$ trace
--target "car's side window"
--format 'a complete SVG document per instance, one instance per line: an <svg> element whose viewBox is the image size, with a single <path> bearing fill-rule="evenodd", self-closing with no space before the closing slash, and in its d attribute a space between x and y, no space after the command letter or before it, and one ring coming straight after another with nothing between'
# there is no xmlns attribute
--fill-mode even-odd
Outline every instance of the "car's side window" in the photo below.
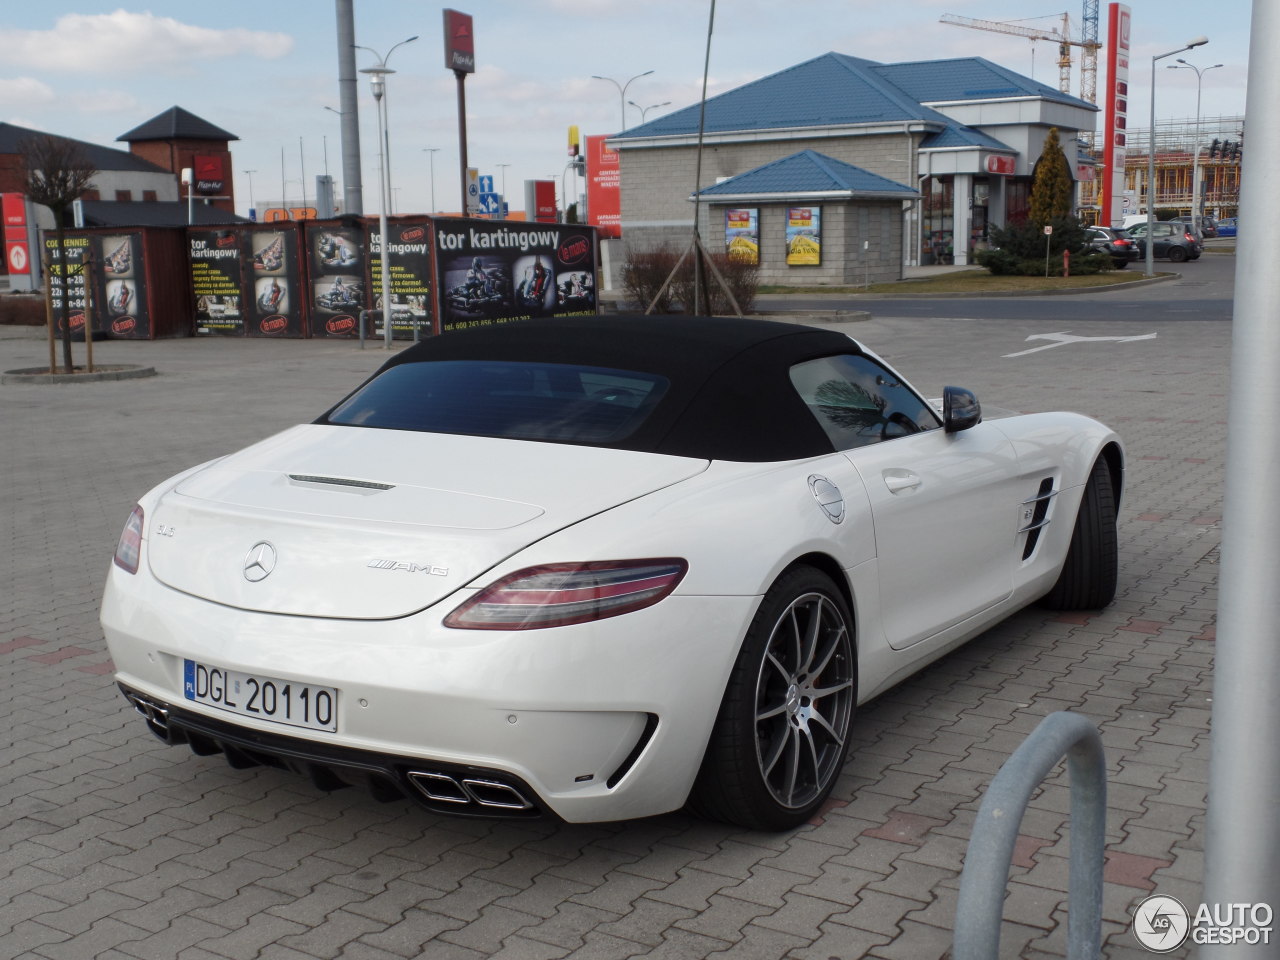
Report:
<svg viewBox="0 0 1280 960"><path fill-rule="evenodd" d="M808 361L792 366L790 373L792 384L837 449L845 450L941 427L940 419L932 408L888 369L868 357L856 355L840 355Z"/></svg>

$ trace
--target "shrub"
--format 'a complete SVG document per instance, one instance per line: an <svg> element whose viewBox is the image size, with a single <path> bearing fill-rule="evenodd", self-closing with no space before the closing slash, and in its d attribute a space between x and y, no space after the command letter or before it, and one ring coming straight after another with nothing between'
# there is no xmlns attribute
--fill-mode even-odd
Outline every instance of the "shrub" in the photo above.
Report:
<svg viewBox="0 0 1280 960"><path fill-rule="evenodd" d="M622 283L628 298L643 310L652 302L680 259L680 252L667 245L650 250L629 252L622 269ZM759 284L758 265L729 258L724 252L710 255L744 314L751 312L754 306ZM684 258L679 270L655 306L655 313L669 313L677 304L685 313L692 313L696 304L693 259L691 255ZM706 277L709 300L709 315L731 315L733 311L731 304L713 275Z"/></svg>
<svg viewBox="0 0 1280 960"><path fill-rule="evenodd" d="M1043 276L1045 272L1046 239L1041 228L1028 221L1006 227L993 227L990 232L993 248L976 254L976 261L995 275ZM1071 252L1070 269L1072 274L1081 275L1098 273L1115 267L1109 255L1091 250L1088 245L1087 230L1075 217L1055 217L1050 222L1053 232L1048 239L1049 275L1060 275L1064 249Z"/></svg>

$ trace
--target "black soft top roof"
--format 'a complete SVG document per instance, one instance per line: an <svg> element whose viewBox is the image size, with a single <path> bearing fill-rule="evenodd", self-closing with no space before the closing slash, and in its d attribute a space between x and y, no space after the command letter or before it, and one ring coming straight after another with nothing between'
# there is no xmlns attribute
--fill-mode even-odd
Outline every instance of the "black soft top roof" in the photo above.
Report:
<svg viewBox="0 0 1280 960"><path fill-rule="evenodd" d="M797 459L833 452L833 445L791 384L788 371L794 364L824 356L859 352L856 342L842 333L794 324L754 319L610 315L521 321L447 333L421 342L389 360L381 370L404 364L457 360L521 361L586 365L656 374L668 379L671 387L639 430L612 446L671 455L739 461L767 461Z"/></svg>

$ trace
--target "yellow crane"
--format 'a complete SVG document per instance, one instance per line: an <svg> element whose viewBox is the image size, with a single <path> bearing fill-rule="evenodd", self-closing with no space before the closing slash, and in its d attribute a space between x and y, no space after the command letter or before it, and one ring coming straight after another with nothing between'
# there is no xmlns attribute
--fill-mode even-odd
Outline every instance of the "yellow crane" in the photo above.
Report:
<svg viewBox="0 0 1280 960"><path fill-rule="evenodd" d="M1065 12L1062 16L1062 26L1061 31L1021 26L1017 24L979 19L950 14L943 14L939 22L976 29L1024 37L1033 41L1048 40L1058 44L1059 88L1063 93L1070 93L1071 47L1083 47L1081 74L1081 98L1092 103L1096 102L1096 67L1099 44L1096 39L1075 40L1071 36L1069 15Z"/></svg>

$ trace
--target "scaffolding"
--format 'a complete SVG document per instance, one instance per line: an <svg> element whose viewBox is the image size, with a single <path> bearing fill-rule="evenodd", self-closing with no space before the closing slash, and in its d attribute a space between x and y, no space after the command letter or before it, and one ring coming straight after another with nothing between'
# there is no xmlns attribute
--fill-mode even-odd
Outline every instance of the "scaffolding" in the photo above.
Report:
<svg viewBox="0 0 1280 960"><path fill-rule="evenodd" d="M1239 199L1241 159L1244 139L1244 118L1239 116L1201 117L1198 126L1194 118L1181 118L1156 121L1154 133L1156 163L1155 208L1160 215L1193 215L1193 175L1197 142L1200 148L1199 165L1202 181L1203 213L1218 217L1236 216ZM1152 129L1131 128L1127 133L1125 171L1125 196L1130 202L1125 212L1146 213L1148 191L1148 158L1152 142ZM1097 179L1080 183L1079 207L1081 218L1088 222L1095 222L1099 212L1097 189L1105 176L1102 157L1095 153L1098 164ZM1210 148L1214 140L1243 144L1235 159L1220 155L1210 159Z"/></svg>

